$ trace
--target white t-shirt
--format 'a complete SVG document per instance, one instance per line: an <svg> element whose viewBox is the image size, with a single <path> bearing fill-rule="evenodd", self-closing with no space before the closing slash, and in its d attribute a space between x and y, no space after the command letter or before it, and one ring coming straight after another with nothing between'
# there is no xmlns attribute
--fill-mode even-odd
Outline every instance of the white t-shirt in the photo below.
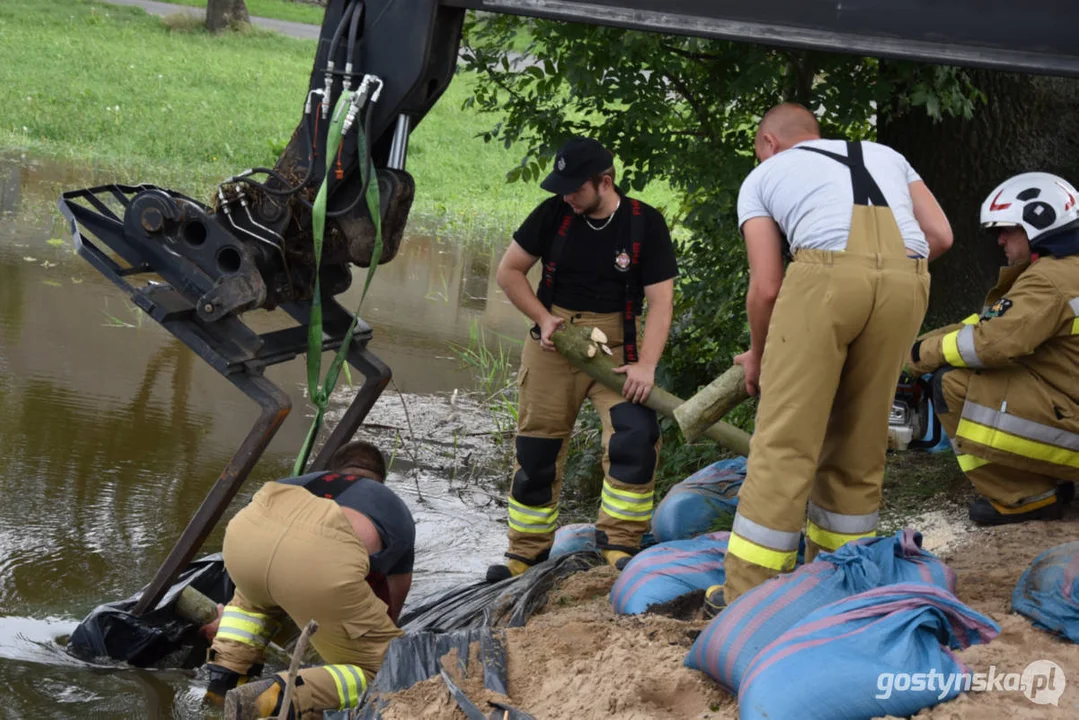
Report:
<svg viewBox="0 0 1079 720"><path fill-rule="evenodd" d="M787 238L792 252L798 249L845 250L853 206L853 194L850 169L836 160L811 151L796 149L800 147L818 148L846 157L846 141L817 139L800 143L773 156L756 167L747 177L740 188L737 205L739 228L748 220L757 217L773 217ZM928 257L929 249L924 234L914 216L909 184L921 179L903 155L886 146L868 141L862 141L865 165L883 194L894 215L905 244L911 254Z"/></svg>

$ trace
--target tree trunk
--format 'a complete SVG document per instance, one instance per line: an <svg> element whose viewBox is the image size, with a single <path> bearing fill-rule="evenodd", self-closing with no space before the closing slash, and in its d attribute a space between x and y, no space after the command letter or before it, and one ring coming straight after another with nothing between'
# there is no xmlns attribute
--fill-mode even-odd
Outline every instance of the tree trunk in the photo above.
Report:
<svg viewBox="0 0 1079 720"><path fill-rule="evenodd" d="M979 229L979 211L982 201L997 184L1019 172L1040 171L1055 173L1074 183L1079 182L1079 80L1025 75L979 70L971 72L974 85L985 93L988 103L977 106L972 120L947 118L935 124L920 107L897 117L883 117L878 129L878 139L906 156L940 202L952 225L955 241L951 250L931 264L932 286L925 328L951 323L979 310L985 294L996 282L998 269L1007 261L990 233Z"/></svg>
<svg viewBox="0 0 1079 720"><path fill-rule="evenodd" d="M249 14L244 0L208 0L206 14L206 28L212 32L217 32L237 23L249 23Z"/></svg>

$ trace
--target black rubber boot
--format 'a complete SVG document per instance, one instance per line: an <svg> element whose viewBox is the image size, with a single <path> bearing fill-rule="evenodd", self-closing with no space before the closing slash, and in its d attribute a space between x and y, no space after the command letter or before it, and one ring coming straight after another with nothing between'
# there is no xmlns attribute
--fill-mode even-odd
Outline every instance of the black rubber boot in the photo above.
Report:
<svg viewBox="0 0 1079 720"><path fill-rule="evenodd" d="M1063 503L1059 495L1052 504L1025 512L1013 513L1000 513L987 498L980 498L972 502L969 507L969 517L974 523L984 526L996 526L1026 522L1036 520L1061 520L1063 513Z"/></svg>

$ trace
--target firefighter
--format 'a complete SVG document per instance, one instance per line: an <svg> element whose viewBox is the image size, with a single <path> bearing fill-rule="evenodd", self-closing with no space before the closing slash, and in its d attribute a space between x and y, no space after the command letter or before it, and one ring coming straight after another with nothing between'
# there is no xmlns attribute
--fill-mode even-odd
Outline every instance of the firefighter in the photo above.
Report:
<svg viewBox="0 0 1079 720"><path fill-rule="evenodd" d="M648 530L653 509L653 479L661 443L657 414L640 403L649 395L670 328L677 263L666 221L656 209L625 195L615 184L614 156L593 138L571 138L557 153L552 171L540 185L554 196L539 204L519 228L499 265L497 279L510 301L535 324L525 341L518 375L519 405L515 469L508 501L509 544L505 563L489 566L487 578L491 583L520 574L532 565L547 558L557 524L560 493L570 434L583 401L588 398L602 420L604 482L594 538L608 563L620 569L639 548L641 536ZM566 323L598 327L606 333L625 382L622 394L600 384L556 352L550 336ZM542 277L534 293L525 274L542 257ZM640 318L645 302L649 310L642 334Z"/></svg>
<svg viewBox="0 0 1079 720"><path fill-rule="evenodd" d="M918 338L911 349L909 368L918 374L931 373L935 410L953 445L961 468L982 496L968 508L971 519L981 525L999 525L1038 519L1059 519L1079 477L1079 270L1079 192L1064 179L1047 173L1029 172L1009 178L991 192L980 209L980 226L997 231L997 244L1003 248L1009 265L1001 269L998 282L988 295L981 313Z"/></svg>
<svg viewBox="0 0 1079 720"><path fill-rule="evenodd" d="M929 291L927 264L951 246L951 227L931 192L903 156L880 143L822 140L816 116L800 105L785 102L764 114L755 137L755 153L760 162L742 184L737 203L739 223L747 249L750 272L747 307L752 347L734 360L745 368L747 391L759 397L755 431L725 563L726 585L710 588L706 600L714 611L771 577L794 569L804 524L808 559L875 532L884 470L889 413L901 367L923 319ZM784 275L784 253L793 255Z"/></svg>
<svg viewBox="0 0 1079 720"><path fill-rule="evenodd" d="M390 640L403 634L396 623L411 584L415 533L414 521L405 503L382 483L387 469L381 452L371 444L355 440L341 447L330 460L330 470L266 483L227 525L223 546L224 564L237 589L217 622L203 630L213 641L208 653L209 699L225 697L225 718L279 716L286 672L260 681L248 682L261 673L264 651L286 613L300 628L313 618L320 625L310 642L327 665L301 669L288 716L299 720L322 717L323 711L357 706L378 670Z"/></svg>

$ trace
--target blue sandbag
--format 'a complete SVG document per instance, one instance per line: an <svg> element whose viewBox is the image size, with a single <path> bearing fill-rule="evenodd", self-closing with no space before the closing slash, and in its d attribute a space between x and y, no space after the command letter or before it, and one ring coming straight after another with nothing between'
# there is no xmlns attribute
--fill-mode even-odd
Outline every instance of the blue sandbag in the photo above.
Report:
<svg viewBox="0 0 1079 720"><path fill-rule="evenodd" d="M652 520L652 530L659 543L687 539L709 532L720 517L724 515L733 516L737 510L738 492L746 476L746 458L740 457L717 462L700 470L671 488L655 510Z"/></svg>
<svg viewBox="0 0 1079 720"><path fill-rule="evenodd" d="M723 583L725 578L723 566L730 532L716 532L688 540L660 543L634 556L625 567L610 592L610 601L616 613L623 614L639 614L645 612L650 606L667 602L696 590Z"/></svg>
<svg viewBox="0 0 1079 720"><path fill-rule="evenodd" d="M596 550L594 534L595 530L593 523L577 523L559 527L555 533L553 544L549 554L551 558L575 552Z"/></svg>
<svg viewBox="0 0 1079 720"><path fill-rule="evenodd" d="M1022 574L1012 594L1012 606L1013 610L1031 619L1036 627L1055 633L1073 642L1079 643L1079 542L1069 542L1042 552Z"/></svg>
<svg viewBox="0 0 1079 720"><path fill-rule="evenodd" d="M921 534L905 528L894 536L866 538L848 543L833 553L822 553L817 560L765 582L740 596L712 621L695 641L684 663L688 667L705 672L730 692L737 693L747 666L759 652L811 613L829 604L885 585L907 582L926 582L955 593L955 572L929 552L921 550Z"/></svg>
<svg viewBox="0 0 1079 720"><path fill-rule="evenodd" d="M798 718L802 720L850 720L886 716L907 717L955 697L970 686L971 670L949 651L989 642L999 634L1000 628L993 620L961 603L953 594L933 585L918 582L884 586L820 608L803 619L757 655L748 666L738 695L740 720L772 718Z"/></svg>
<svg viewBox="0 0 1079 720"><path fill-rule="evenodd" d="M597 552L595 541L595 527L593 523L576 523L563 526L556 530L553 543L549 557L553 558L576 552L587 551ZM655 544L655 538L650 532L646 532L641 538L641 547L646 548Z"/></svg>

